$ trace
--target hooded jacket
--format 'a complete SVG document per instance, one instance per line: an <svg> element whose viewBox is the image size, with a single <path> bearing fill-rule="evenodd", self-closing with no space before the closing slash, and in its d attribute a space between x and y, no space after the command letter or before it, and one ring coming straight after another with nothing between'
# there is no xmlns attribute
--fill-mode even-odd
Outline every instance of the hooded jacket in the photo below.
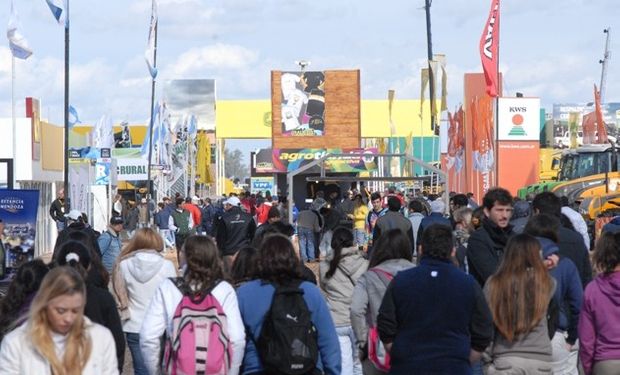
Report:
<svg viewBox="0 0 620 375"><path fill-rule="evenodd" d="M620 358L620 272L614 272L608 275L602 274L596 277L585 289L583 307L580 315L579 326L580 350L579 354L581 362L587 375L591 374L594 363L600 361Z"/></svg>
<svg viewBox="0 0 620 375"><path fill-rule="evenodd" d="M49 363L32 344L28 330L27 322L7 335L2 342L0 352L1 374L27 374L52 375L51 367ZM93 344L91 353L82 372L84 374L113 375L119 373L116 358L114 341L109 330L102 326L91 321L84 316L86 334Z"/></svg>
<svg viewBox="0 0 620 375"><path fill-rule="evenodd" d="M177 275L175 268L172 262L164 258L161 254L154 250L140 250L127 258L123 259L120 263L119 269L122 280L124 283L124 290L127 294L127 298L129 315L129 319L123 322L123 331L131 333L139 333L146 310L150 301L160 284L167 278L176 277Z"/></svg>
<svg viewBox="0 0 620 375"><path fill-rule="evenodd" d="M566 341L572 345L577 340L577 326L583 298L583 290L577 268L571 260L565 257L561 257L558 265L549 271L550 275L556 280L556 288L554 298L559 305L558 329L568 332L568 336ZM552 241L545 238L537 237L541 245L544 259L559 252L559 247Z"/></svg>
<svg viewBox="0 0 620 375"><path fill-rule="evenodd" d="M366 272L368 266L368 262L362 255L356 247L342 248L342 257L333 275L329 279L325 276L330 267L330 263L333 258L332 253L324 260L319 264L320 285L330 310L335 326L350 326L350 308L356 281Z"/></svg>
<svg viewBox="0 0 620 375"><path fill-rule="evenodd" d="M374 271L367 270L357 281L353 294L350 312L351 325L354 331L358 347L362 347L366 344L368 335L368 329L370 325L376 326L378 312L386 290L387 286L378 274ZM389 259L374 267L395 276L400 271L415 267L413 263L407 260L398 258L400 259Z"/></svg>

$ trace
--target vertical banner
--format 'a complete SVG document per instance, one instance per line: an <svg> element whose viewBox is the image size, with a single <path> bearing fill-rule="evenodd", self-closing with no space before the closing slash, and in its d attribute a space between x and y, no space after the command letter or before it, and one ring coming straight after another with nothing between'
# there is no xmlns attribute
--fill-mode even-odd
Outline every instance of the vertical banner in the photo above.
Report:
<svg viewBox="0 0 620 375"><path fill-rule="evenodd" d="M500 19L500 14L499 10L500 4L500 0L492 0L489 15L481 36L479 44L480 55L486 83L486 92L491 97L496 97L500 95L499 82L499 69L498 65L499 59L499 41Z"/></svg>
<svg viewBox="0 0 620 375"><path fill-rule="evenodd" d="M8 268L14 268L33 257L36 231L36 222L39 197L39 190L10 190L0 189L0 218L4 227L4 237L3 242L6 254L5 266Z"/></svg>
<svg viewBox="0 0 620 375"><path fill-rule="evenodd" d="M70 193L70 205L71 209L75 209L88 214L88 195L91 183L90 182L90 161L87 159L70 159L69 168L69 179L70 185L69 189Z"/></svg>
<svg viewBox="0 0 620 375"><path fill-rule="evenodd" d="M281 100L282 122L282 135L287 136L320 136L324 134L325 93L324 91L325 77L324 72L314 72L297 73L293 72L283 72L281 79L281 91L282 96Z"/></svg>
<svg viewBox="0 0 620 375"><path fill-rule="evenodd" d="M498 98L498 140L499 168L498 185L505 188L515 195L520 188L539 182L540 156L540 98Z"/></svg>
<svg viewBox="0 0 620 375"><path fill-rule="evenodd" d="M568 124L570 144L570 148L574 149L577 148L578 144L577 140L578 132L578 124L581 113L579 112L570 112L569 115Z"/></svg>

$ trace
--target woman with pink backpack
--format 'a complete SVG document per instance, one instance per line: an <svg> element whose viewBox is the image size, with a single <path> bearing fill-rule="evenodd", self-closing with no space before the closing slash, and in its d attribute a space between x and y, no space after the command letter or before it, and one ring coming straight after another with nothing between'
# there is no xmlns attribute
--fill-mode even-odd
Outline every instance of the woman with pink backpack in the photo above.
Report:
<svg viewBox="0 0 620 375"><path fill-rule="evenodd" d="M146 366L150 374L228 374L237 375L242 362L245 345L245 332L233 286L224 280L224 273L215 242L206 236L189 236L181 249L180 257L183 273L183 277L164 280L156 292L144 317L140 334L140 345ZM161 336L165 333L164 356L160 359L161 343Z"/></svg>
<svg viewBox="0 0 620 375"><path fill-rule="evenodd" d="M381 236L377 242L369 262L368 269L357 281L353 294L350 311L352 327L356 337L364 374L383 374L389 372L389 358L386 354L376 329L378 311L387 287L392 278L400 271L414 267L412 260L411 246L409 240L401 230L393 229Z"/></svg>

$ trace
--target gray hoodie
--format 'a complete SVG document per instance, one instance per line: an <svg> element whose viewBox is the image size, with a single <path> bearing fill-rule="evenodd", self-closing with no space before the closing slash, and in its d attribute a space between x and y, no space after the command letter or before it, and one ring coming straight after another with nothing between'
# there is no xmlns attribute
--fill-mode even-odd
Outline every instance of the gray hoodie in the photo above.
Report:
<svg viewBox="0 0 620 375"><path fill-rule="evenodd" d="M357 339L358 346L364 346L367 340L369 324L376 325L378 311L387 287L384 282L376 272L372 271L367 271L357 280L350 309L350 314L351 324ZM400 271L414 267L413 263L404 259L390 259L374 267L384 271L394 276Z"/></svg>
<svg viewBox="0 0 620 375"><path fill-rule="evenodd" d="M326 259L321 262L319 267L320 279L320 285L330 310L335 326L351 326L349 309L352 301L354 285L363 273L367 271L368 263L356 246L342 249L342 257L338 267L331 278L326 278L326 274L329 269L329 264L334 255L330 254Z"/></svg>

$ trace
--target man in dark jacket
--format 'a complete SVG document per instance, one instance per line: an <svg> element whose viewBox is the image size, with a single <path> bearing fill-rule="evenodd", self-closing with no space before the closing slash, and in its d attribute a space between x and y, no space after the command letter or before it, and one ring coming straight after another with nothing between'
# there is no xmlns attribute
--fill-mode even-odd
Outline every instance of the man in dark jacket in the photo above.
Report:
<svg viewBox="0 0 620 375"><path fill-rule="evenodd" d="M403 215L399 212L401 207L401 202L399 198L395 196L388 197L388 211L382 216L377 219L374 229L373 236L373 243L376 244L382 233L386 233L392 229L400 229L408 238L411 244L412 254L415 252L413 247L415 242L411 222Z"/></svg>
<svg viewBox="0 0 620 375"><path fill-rule="evenodd" d="M224 201L224 214L218 217L218 222L215 226L217 245L226 265L229 266L232 264L232 260L237 251L246 246L250 245L254 236L256 229L256 223L250 214L241 210L239 198L233 196Z"/></svg>
<svg viewBox="0 0 620 375"><path fill-rule="evenodd" d="M62 231L65 227L65 210L64 189L60 189L57 195L57 198L52 202L49 213L53 220L55 221L58 232Z"/></svg>
<svg viewBox="0 0 620 375"><path fill-rule="evenodd" d="M513 210L512 205L513 199L510 193L505 189L499 187L488 190L483 199L483 204L485 217L483 218L481 227L474 232L469 238L467 250L467 258L469 266L469 272L478 282L483 287L486 281L497 269L503 256L504 250L509 238L513 235L512 227L509 223Z"/></svg>
<svg viewBox="0 0 620 375"><path fill-rule="evenodd" d="M592 268L588 251L584 243L583 237L577 232L571 229L561 226L558 232L558 236L559 240L558 244L560 257L566 257L572 260L579 272L582 285L584 288L592 279ZM552 192L543 192L536 195L532 203L532 207L535 214L544 213L561 219L561 199Z"/></svg>
<svg viewBox="0 0 620 375"><path fill-rule="evenodd" d="M391 365L390 374L424 375L429 374L471 374L471 361L477 361L492 339L494 330L492 317L480 287L471 276L466 274L453 265L451 261L455 251L451 227L434 223L425 230L421 239L421 260L417 267L401 271L396 275L386 291L377 318L377 325L380 337L391 357Z"/></svg>
<svg viewBox="0 0 620 375"><path fill-rule="evenodd" d="M438 198L431 202L430 201L431 210L431 214L423 218L419 225L417 234L417 238L422 238L422 234L425 229L426 228L433 224L440 224L449 226L454 227L448 218L444 217L445 211L445 203L439 198Z"/></svg>

